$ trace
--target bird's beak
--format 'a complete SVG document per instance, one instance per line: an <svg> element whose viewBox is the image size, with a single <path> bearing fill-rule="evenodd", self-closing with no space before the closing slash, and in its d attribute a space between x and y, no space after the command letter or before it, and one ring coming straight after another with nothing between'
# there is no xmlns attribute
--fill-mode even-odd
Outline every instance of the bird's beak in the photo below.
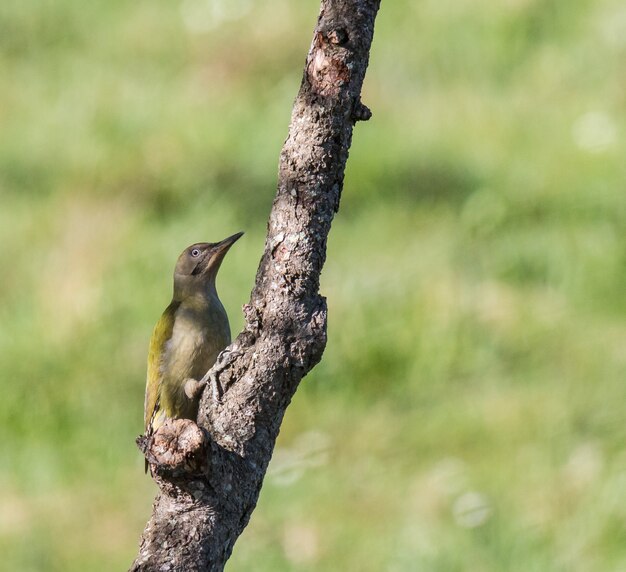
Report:
<svg viewBox="0 0 626 572"><path fill-rule="evenodd" d="M245 233L239 232L217 243L213 248L209 264L207 270L217 271L225 255L232 245Z"/></svg>
<svg viewBox="0 0 626 572"><path fill-rule="evenodd" d="M239 232L223 240L216 244L214 248L215 250L215 254L219 254L221 253L225 254L228 250L245 232Z"/></svg>

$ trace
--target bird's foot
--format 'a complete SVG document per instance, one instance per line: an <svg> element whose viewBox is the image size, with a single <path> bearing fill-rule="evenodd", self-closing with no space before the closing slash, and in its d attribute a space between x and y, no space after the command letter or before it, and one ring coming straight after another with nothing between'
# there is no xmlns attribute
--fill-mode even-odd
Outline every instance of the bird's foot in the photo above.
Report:
<svg viewBox="0 0 626 572"><path fill-rule="evenodd" d="M219 380L219 374L226 369L233 360L240 355L240 353L236 345L235 349L230 351L224 350L219 356L214 366L202 378L201 382L205 384L209 383L210 385L214 402L220 404L226 389Z"/></svg>
<svg viewBox="0 0 626 572"><path fill-rule="evenodd" d="M210 385L212 392L213 399L215 403L221 403L222 398L224 391L219 380L216 371L209 374Z"/></svg>
<svg viewBox="0 0 626 572"><path fill-rule="evenodd" d="M208 384L211 389L213 400L220 404L223 391L216 373L219 373L219 369L217 372L212 369L206 373L200 381L195 383L202 384L202 388Z"/></svg>
<svg viewBox="0 0 626 572"><path fill-rule="evenodd" d="M191 378L185 382L184 389L185 394L190 400L194 400L198 398L208 381L204 378L199 381Z"/></svg>

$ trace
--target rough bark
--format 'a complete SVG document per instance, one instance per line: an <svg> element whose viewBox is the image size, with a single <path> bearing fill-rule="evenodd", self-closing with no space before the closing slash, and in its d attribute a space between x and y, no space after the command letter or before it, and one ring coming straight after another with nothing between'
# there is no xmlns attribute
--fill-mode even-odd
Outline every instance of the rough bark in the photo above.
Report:
<svg viewBox="0 0 626 572"><path fill-rule="evenodd" d="M139 554L131 571L221 571L255 506L286 408L303 377L320 361L326 342L326 301L319 293L319 278L325 259L328 233L339 202L354 122L369 119L371 112L359 101L380 0L322 0L321 10L306 63L302 83L293 108L288 137L280 154L278 186L268 225L265 248L249 303L244 306L246 328L220 357L210 374L213 391L204 391L198 419L199 432L180 419L166 425L152 442L140 441L160 490L155 500L152 515L142 535Z"/></svg>

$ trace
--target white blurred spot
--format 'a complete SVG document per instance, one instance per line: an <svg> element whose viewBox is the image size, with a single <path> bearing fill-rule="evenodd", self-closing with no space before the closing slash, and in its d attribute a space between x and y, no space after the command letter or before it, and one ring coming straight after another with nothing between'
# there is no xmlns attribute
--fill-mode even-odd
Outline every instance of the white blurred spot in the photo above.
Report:
<svg viewBox="0 0 626 572"><path fill-rule="evenodd" d="M452 509L455 522L460 526L466 528L474 528L485 524L491 515L492 510L486 497L480 493L476 492L467 492L456 499L453 505Z"/></svg>
<svg viewBox="0 0 626 572"><path fill-rule="evenodd" d="M619 7L615 6L608 9L601 17L599 28L599 36L606 44L614 48L623 48L626 44L626 7L623 6Z"/></svg>
<svg viewBox="0 0 626 572"><path fill-rule="evenodd" d="M448 494L456 494L466 486L467 479L466 474L466 467L464 462L460 459L453 457L447 457L438 462L433 468L430 474L432 481L443 491Z"/></svg>
<svg viewBox="0 0 626 572"><path fill-rule="evenodd" d="M203 33L211 30L217 27L226 21L235 20L244 16L249 12L252 6L251 0L183 0L180 7L182 20L184 24L191 33Z"/></svg>
<svg viewBox="0 0 626 572"><path fill-rule="evenodd" d="M328 462L328 451L330 440L327 434L316 431L310 431L302 434L297 437L291 447L276 447L267 474L269 479L275 484L281 486L288 486L299 480L308 469L323 465Z"/></svg>
<svg viewBox="0 0 626 572"><path fill-rule="evenodd" d="M312 563L317 559L319 552L319 534L316 526L310 523L298 522L286 525L282 537L282 546L285 556L292 564L297 565L308 564Z"/></svg>
<svg viewBox="0 0 626 572"><path fill-rule="evenodd" d="M422 518L437 518L446 512L451 499L467 488L466 468L462 460L452 457L448 457L441 460L430 469L416 478L410 489L409 496L410 506L415 514Z"/></svg>
<svg viewBox="0 0 626 572"><path fill-rule="evenodd" d="M581 149L593 153L601 153L612 147L617 143L618 137L617 129L612 118L605 113L600 111L591 111L579 117L574 124L572 130L572 135L575 143Z"/></svg>
<svg viewBox="0 0 626 572"><path fill-rule="evenodd" d="M598 444L593 442L587 442L579 445L571 454L564 468L564 476L568 483L578 489L582 489L588 487L599 477L604 465L604 458L601 450Z"/></svg>

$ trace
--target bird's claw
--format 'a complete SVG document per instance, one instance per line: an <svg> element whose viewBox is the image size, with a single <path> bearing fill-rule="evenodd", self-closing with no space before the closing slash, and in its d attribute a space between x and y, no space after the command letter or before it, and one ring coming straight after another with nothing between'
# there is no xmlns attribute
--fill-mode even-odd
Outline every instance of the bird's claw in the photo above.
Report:
<svg viewBox="0 0 626 572"><path fill-rule="evenodd" d="M220 403L223 395L223 390L221 386L220 382L215 373L211 373L209 377L211 382L211 386L213 399L216 403Z"/></svg>
<svg viewBox="0 0 626 572"><path fill-rule="evenodd" d="M237 349L229 351L225 350L219 355L215 364L203 377L200 382L204 385L209 384L211 388L213 400L217 403L221 403L222 397L225 393L225 389L220 382L218 377L219 373L226 369L233 360L241 354Z"/></svg>

